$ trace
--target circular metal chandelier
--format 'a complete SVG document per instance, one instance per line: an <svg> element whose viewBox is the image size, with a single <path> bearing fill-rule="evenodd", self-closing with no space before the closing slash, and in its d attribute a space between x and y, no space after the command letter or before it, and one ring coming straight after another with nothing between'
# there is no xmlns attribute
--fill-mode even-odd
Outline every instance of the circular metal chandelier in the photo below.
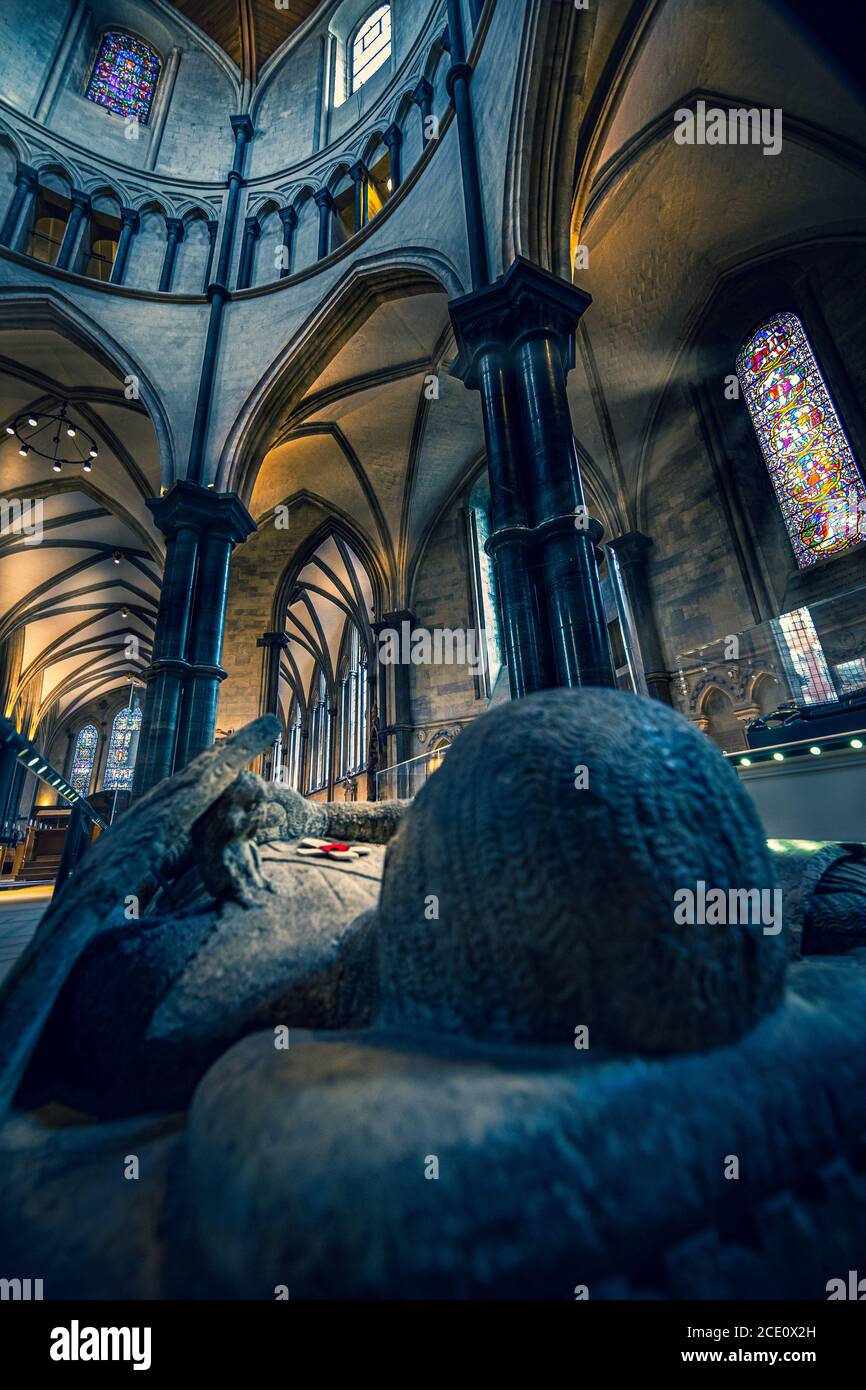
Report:
<svg viewBox="0 0 866 1390"><path fill-rule="evenodd" d="M83 427L73 422L69 414L69 404L63 401L57 413L33 410L24 412L6 427L6 433L19 439L19 455L26 457L32 454L51 463L53 471L61 473L63 465L81 466L84 472L90 472L98 452L96 441Z"/></svg>

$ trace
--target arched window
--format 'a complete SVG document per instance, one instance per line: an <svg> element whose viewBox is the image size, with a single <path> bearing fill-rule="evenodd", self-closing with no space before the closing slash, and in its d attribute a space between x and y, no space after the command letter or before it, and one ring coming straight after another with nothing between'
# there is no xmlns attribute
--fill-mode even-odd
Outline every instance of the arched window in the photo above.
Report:
<svg viewBox="0 0 866 1390"><path fill-rule="evenodd" d="M65 234L71 207L70 193L72 187L65 178L49 171L42 176L35 196L29 232L23 248L26 254L47 264L56 264Z"/></svg>
<svg viewBox="0 0 866 1390"><path fill-rule="evenodd" d="M344 778L358 773L365 767L367 759L367 654L358 630L354 623L349 623L346 630L346 654L340 682L340 777Z"/></svg>
<svg viewBox="0 0 866 1390"><path fill-rule="evenodd" d="M866 487L800 319L787 311L766 321L745 344L737 359L736 368L750 415L776 492L798 564L802 569L866 540Z"/></svg>
<svg viewBox="0 0 866 1390"><path fill-rule="evenodd" d="M474 624L478 646L476 658L481 665L481 682L485 696L491 694L503 662L503 656L496 585L492 561L485 544L491 532L489 483L484 477L472 489L466 514L471 564L470 576L474 614Z"/></svg>
<svg viewBox="0 0 866 1390"><path fill-rule="evenodd" d="M391 51L391 13L390 4L377 5L358 26L351 41L350 93L357 91L389 58Z"/></svg>
<svg viewBox="0 0 866 1390"><path fill-rule="evenodd" d="M113 198L99 197L93 201L88 227L82 242L80 253L80 273L105 282L110 279L120 237L121 225L119 204Z"/></svg>
<svg viewBox="0 0 866 1390"><path fill-rule="evenodd" d="M302 719L300 705L295 701L293 708L294 712L290 720L288 728L288 742L284 776L285 783L294 790L300 791L301 781L303 745L302 740Z"/></svg>
<svg viewBox="0 0 866 1390"><path fill-rule="evenodd" d="M123 32L108 31L103 34L98 55L85 94L88 99L123 117L133 119L142 125L147 125L151 110L160 68L160 61L157 53L141 40Z"/></svg>
<svg viewBox="0 0 866 1390"><path fill-rule="evenodd" d="M331 713L328 701L327 684L323 670L319 669L313 687L314 692L310 712L310 747L308 792L312 793L328 786L330 773L330 747Z"/></svg>
<svg viewBox="0 0 866 1390"><path fill-rule="evenodd" d="M89 791L98 740L98 731L94 725L88 724L79 731L75 744L70 779L70 783L80 795L86 797Z"/></svg>
<svg viewBox="0 0 866 1390"><path fill-rule="evenodd" d="M131 789L138 735L141 725L142 714L139 706L122 708L114 718L107 757L103 787L105 791L119 790L126 791Z"/></svg>

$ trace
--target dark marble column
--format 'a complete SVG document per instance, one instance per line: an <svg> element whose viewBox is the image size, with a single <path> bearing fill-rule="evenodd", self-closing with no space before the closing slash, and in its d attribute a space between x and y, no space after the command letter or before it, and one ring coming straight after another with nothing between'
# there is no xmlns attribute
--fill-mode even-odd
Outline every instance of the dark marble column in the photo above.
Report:
<svg viewBox="0 0 866 1390"><path fill-rule="evenodd" d="M516 699L552 684L545 658L545 637L534 574L534 543L527 505L525 482L521 475L521 445L519 413L507 339L500 336L503 325L478 312L472 295L450 305L461 356L455 370L470 388L480 391L491 493L491 534L486 545L493 561L499 604L501 632L512 697Z"/></svg>
<svg viewBox="0 0 866 1390"><path fill-rule="evenodd" d="M166 221L166 231L167 235L166 248L160 280L158 288L159 292L170 292L171 288L178 247L184 237L184 224L180 219L168 217Z"/></svg>
<svg viewBox="0 0 866 1390"><path fill-rule="evenodd" d="M211 280L216 245L216 241L219 225L218 221L214 219L209 219L206 224L209 237L209 244L208 255L202 289L202 293L206 292Z"/></svg>
<svg viewBox="0 0 866 1390"><path fill-rule="evenodd" d="M349 168L349 174L353 182L354 188L354 229L357 234L366 221L366 193L367 187L366 183L367 171L363 161L358 160Z"/></svg>
<svg viewBox="0 0 866 1390"><path fill-rule="evenodd" d="M187 668L186 655L191 616L191 607L202 518L198 495L205 490L181 481L164 497L149 500L148 505L167 540L166 557L151 665L144 673L147 689L132 790L137 797L173 772L183 683Z"/></svg>
<svg viewBox="0 0 866 1390"><path fill-rule="evenodd" d="M73 805L64 837L61 857L55 885L61 886L72 874L90 842L92 825L81 801Z"/></svg>
<svg viewBox="0 0 866 1390"><path fill-rule="evenodd" d="M383 718L382 735L392 739L393 757L388 759L389 765L405 763L412 755L411 737L413 729L411 721L411 669L409 663L398 660L395 664L377 663L381 678L379 708ZM371 625L377 641L385 630L394 630L401 645L399 655L403 655L401 637L404 623L408 624L409 633L415 628L415 614L408 610L396 610L385 614ZM409 795L409 769L400 766L397 771L395 795L402 799ZM392 677L388 681L389 670Z"/></svg>
<svg viewBox="0 0 866 1390"><path fill-rule="evenodd" d="M322 259L328 255L331 248L331 219L336 210L335 203L330 191L326 189L321 189L313 195L319 211L319 229L317 259Z"/></svg>
<svg viewBox="0 0 866 1390"><path fill-rule="evenodd" d="M288 647L289 640L285 632L265 632L257 641L257 646L264 649L265 655L262 688L262 702L261 713L271 713L280 718L279 703L280 661L282 652ZM270 753L263 760L263 775L268 780L272 778L276 752L275 744ZM283 752L285 757L288 747L284 744Z"/></svg>
<svg viewBox="0 0 866 1390"><path fill-rule="evenodd" d="M447 0L449 43L452 63L447 75L446 86L454 104L460 148L460 160L469 253L473 288L477 289L489 281L489 268L475 131L470 93L471 67L466 61L460 0Z"/></svg>
<svg viewBox="0 0 866 1390"><path fill-rule="evenodd" d="M91 203L90 196L79 190L73 189L71 195L71 208L64 236L56 264L58 269L69 269L77 247L79 234L83 221L90 211Z"/></svg>
<svg viewBox="0 0 866 1390"><path fill-rule="evenodd" d="M20 217L29 213L38 185L38 171L18 161L16 167L16 173L14 191L0 231L0 244L8 246L12 249L17 249L13 244Z"/></svg>
<svg viewBox="0 0 866 1390"><path fill-rule="evenodd" d="M421 78L411 95L411 99L419 108L421 114L422 128L422 141L425 149L430 139L428 132L428 120L432 112L433 87L427 78Z"/></svg>
<svg viewBox="0 0 866 1390"><path fill-rule="evenodd" d="M575 326L590 300L583 292L520 258L494 283L451 302L450 310L460 352L454 373L481 394L490 478L493 529L488 548L494 554L512 697L549 685L615 684L594 546L601 538L601 527L587 517L566 392L566 373L571 362Z"/></svg>
<svg viewBox="0 0 866 1390"><path fill-rule="evenodd" d="M210 313L200 376L187 473L189 479L196 484L202 480L204 469L204 455L224 308L231 296L227 285L233 250L240 192L243 182L243 170L247 146L253 135L253 128L249 116L232 116L231 123L235 138L234 160L227 178L228 187L223 231L215 280L207 286L206 291L210 304Z"/></svg>
<svg viewBox="0 0 866 1390"><path fill-rule="evenodd" d="M255 246L259 239L261 231L261 227L256 216L252 216L245 219L241 253L238 272L237 289L244 289L249 287L252 278L253 260Z"/></svg>
<svg viewBox="0 0 866 1390"><path fill-rule="evenodd" d="M240 192L244 182L243 171L246 149L253 135L253 129L250 117L244 116L232 116L231 123L235 138L234 160L227 177L227 194L224 218L224 226L216 277L216 283L227 289L232 255Z"/></svg>
<svg viewBox="0 0 866 1390"><path fill-rule="evenodd" d="M615 685L615 680L594 546L602 539L600 524L588 520L566 390L566 372L572 364L574 334L578 320L591 301L589 295L526 262L518 262L506 275L520 330L515 343L515 364L525 445L532 467L533 516L542 566L548 628L558 685Z"/></svg>
<svg viewBox="0 0 866 1390"><path fill-rule="evenodd" d="M219 687L226 674L220 665L223 642L231 556L234 546L256 530L255 522L235 494L205 490L199 506L206 519L200 533L198 568L188 647L188 666L178 734L175 768L179 770L213 742L219 698Z"/></svg>
<svg viewBox="0 0 866 1390"><path fill-rule="evenodd" d="M3 743L0 747L0 831L5 830L5 823L11 814L9 809L18 761L15 749L9 744Z"/></svg>
<svg viewBox="0 0 866 1390"><path fill-rule="evenodd" d="M140 228L140 217L138 211L124 206L121 210L121 231L110 279L111 283L123 284L133 240Z"/></svg>
<svg viewBox="0 0 866 1390"><path fill-rule="evenodd" d="M632 531L607 541L607 550L614 553L633 621L649 696L671 705L670 678L665 667L648 576L648 556L653 543L650 537L638 531Z"/></svg>
<svg viewBox="0 0 866 1390"><path fill-rule="evenodd" d="M399 125L393 123L384 131L383 139L390 156L390 164L391 192L396 192L402 182L402 155L403 133Z"/></svg>
<svg viewBox="0 0 866 1390"><path fill-rule="evenodd" d="M290 275L293 261L294 238L298 223L298 214L293 207L279 209L278 215L283 227L283 243L284 255L279 278L285 278Z"/></svg>

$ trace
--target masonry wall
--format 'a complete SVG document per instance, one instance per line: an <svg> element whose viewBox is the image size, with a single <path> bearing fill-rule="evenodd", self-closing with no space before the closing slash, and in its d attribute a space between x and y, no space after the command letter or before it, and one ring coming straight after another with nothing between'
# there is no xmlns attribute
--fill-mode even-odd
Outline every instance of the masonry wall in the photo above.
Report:
<svg viewBox="0 0 866 1390"><path fill-rule="evenodd" d="M467 632L474 627L469 578L469 562L462 512L465 503L462 499L449 509L435 528L425 551L416 577L412 607L418 627L462 629ZM448 732L453 736L464 723L470 721L485 709L486 701L478 692L469 666L445 665L418 665L411 668L412 717L415 728L415 752L419 752L441 732Z"/></svg>
<svg viewBox="0 0 866 1390"><path fill-rule="evenodd" d="M656 615L666 661L672 669L680 655L694 647L753 625L755 621L737 560L732 532L686 381L669 395L666 411L658 423L649 462L647 529L654 542L649 568ZM866 350L856 288L866 273L866 254L848 244L819 250L804 258L817 306L843 365L845 382L834 379L832 364L823 359L814 331L811 341L831 394L858 458L857 418L853 407L866 405ZM724 409L738 412L743 429L744 453L723 455L721 468L740 470L747 524L755 529L771 589L777 597L777 613L785 610L784 597L799 573L760 451L741 401L726 403ZM826 583L832 587L832 571L841 561L832 559L815 567L826 572ZM807 334L813 327L803 315ZM863 620L852 610L851 620Z"/></svg>
<svg viewBox="0 0 866 1390"><path fill-rule="evenodd" d="M272 521L263 523L258 531L235 550L232 563L222 664L228 675L221 688L218 727L223 730L238 729L261 713L265 649L256 646L257 639L272 628L272 611L276 590L286 568L314 530L322 524L325 513L313 505L301 503L291 511L289 529L277 529Z"/></svg>
<svg viewBox="0 0 866 1390"><path fill-rule="evenodd" d="M72 0L54 0L52 4L34 5L31 0L3 0L0 10L0 92L5 100L22 111L29 113L48 71L52 55L65 28L72 6Z"/></svg>

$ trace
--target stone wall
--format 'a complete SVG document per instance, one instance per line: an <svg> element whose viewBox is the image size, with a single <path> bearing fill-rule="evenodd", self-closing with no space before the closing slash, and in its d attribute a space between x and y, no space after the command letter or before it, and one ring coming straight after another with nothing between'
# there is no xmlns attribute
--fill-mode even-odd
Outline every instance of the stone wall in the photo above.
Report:
<svg viewBox="0 0 866 1390"><path fill-rule="evenodd" d="M469 561L463 511L465 503L462 499L449 509L436 526L425 549L416 578L412 605L417 627L474 630L469 581ZM415 726L414 751L420 753L427 741L435 738L440 729L455 727L482 712L486 704L467 665L413 665L411 675L412 719Z"/></svg>

